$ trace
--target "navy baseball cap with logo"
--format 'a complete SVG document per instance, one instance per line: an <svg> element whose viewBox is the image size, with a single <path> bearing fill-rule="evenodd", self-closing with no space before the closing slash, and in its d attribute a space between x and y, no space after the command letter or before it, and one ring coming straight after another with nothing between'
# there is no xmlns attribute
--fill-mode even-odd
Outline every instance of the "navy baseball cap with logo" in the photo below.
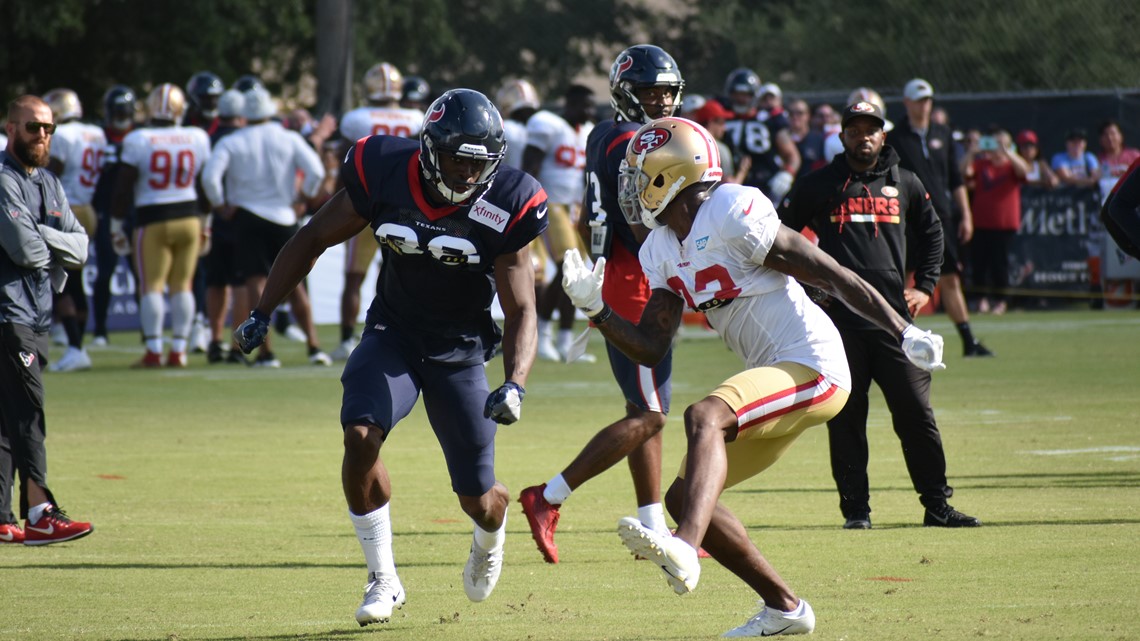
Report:
<svg viewBox="0 0 1140 641"><path fill-rule="evenodd" d="M847 106L842 112L841 121L841 127L846 128L850 120L859 117L868 117L877 120L881 126L885 126L886 122L885 116L881 108L872 102L864 101L860 101Z"/></svg>

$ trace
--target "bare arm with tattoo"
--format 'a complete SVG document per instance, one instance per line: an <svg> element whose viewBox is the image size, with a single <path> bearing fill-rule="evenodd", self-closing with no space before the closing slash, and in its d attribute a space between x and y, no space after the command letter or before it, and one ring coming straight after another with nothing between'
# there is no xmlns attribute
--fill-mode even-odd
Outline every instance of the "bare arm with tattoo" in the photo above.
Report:
<svg viewBox="0 0 1140 641"><path fill-rule="evenodd" d="M637 326L618 315L608 312L608 307L595 318L607 317L596 324L601 333L614 345L633 360L651 368L659 363L669 351L673 338L682 320L683 300L671 291L663 289L654 289Z"/></svg>

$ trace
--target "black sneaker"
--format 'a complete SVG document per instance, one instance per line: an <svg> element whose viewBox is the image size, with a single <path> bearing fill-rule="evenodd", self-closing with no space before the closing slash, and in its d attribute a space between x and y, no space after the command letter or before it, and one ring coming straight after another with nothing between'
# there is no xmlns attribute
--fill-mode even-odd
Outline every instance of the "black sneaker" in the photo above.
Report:
<svg viewBox="0 0 1140 641"><path fill-rule="evenodd" d="M992 351L985 347L982 343L975 341L973 344L965 346L963 356L966 357L994 357L995 355Z"/></svg>
<svg viewBox="0 0 1140 641"><path fill-rule="evenodd" d="M249 365L249 362L244 354L237 348L233 347L232 346L224 360L225 363L230 364L234 364Z"/></svg>
<svg viewBox="0 0 1140 641"><path fill-rule="evenodd" d="M846 521L843 526L843 529L852 530L865 530L872 529L872 524L870 518L869 513L862 513L858 514L854 514L846 519Z"/></svg>
<svg viewBox="0 0 1140 641"><path fill-rule="evenodd" d="M207 359L208 363L213 364L222 363L225 359L225 355L222 349L222 344L218 341L213 341L209 343L207 351Z"/></svg>
<svg viewBox="0 0 1140 641"><path fill-rule="evenodd" d="M943 502L941 505L926 508L923 525L929 527L944 527L948 528L971 527L977 527L981 525L980 521L976 518L962 513L956 510L951 506Z"/></svg>

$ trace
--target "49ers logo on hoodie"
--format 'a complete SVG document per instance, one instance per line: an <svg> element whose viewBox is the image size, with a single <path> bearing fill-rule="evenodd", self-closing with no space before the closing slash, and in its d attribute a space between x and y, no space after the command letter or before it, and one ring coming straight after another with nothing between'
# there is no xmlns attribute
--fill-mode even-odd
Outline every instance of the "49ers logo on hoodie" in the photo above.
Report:
<svg viewBox="0 0 1140 641"><path fill-rule="evenodd" d="M829 220L834 223L879 223L900 224L900 205L897 196L897 190L890 188L894 193L892 197L877 196L862 196L850 197L833 210ZM882 192L886 193L888 188L884 187Z"/></svg>

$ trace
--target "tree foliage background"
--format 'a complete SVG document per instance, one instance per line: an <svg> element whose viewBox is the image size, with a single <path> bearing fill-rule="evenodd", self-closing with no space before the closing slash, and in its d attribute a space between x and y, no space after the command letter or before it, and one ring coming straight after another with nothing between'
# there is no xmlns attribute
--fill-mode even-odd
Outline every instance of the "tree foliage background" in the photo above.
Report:
<svg viewBox="0 0 1140 641"><path fill-rule="evenodd" d="M729 70L746 65L791 92L843 92L860 85L874 86L886 95L896 94L908 78L921 74L941 92L1065 91L1140 85L1140 40L1134 36L1140 4L1112 0L979 0L975 2L892 0L858 3L835 0L725 0L699 2L674 0L330 0L352 3L354 78L374 63L388 59L407 73L425 76L437 91L458 84L491 92L505 75L531 78L545 96L553 100L571 80L604 77L615 54L629 44L653 41L675 54L692 92L716 93ZM42 93L60 85L78 90L93 117L103 91L118 82L142 92L163 81L183 84L194 72L208 68L230 83L243 73L259 73L274 91L312 101L301 80L315 71L317 13L328 0L0 0L0 83L8 99L25 92Z"/></svg>

